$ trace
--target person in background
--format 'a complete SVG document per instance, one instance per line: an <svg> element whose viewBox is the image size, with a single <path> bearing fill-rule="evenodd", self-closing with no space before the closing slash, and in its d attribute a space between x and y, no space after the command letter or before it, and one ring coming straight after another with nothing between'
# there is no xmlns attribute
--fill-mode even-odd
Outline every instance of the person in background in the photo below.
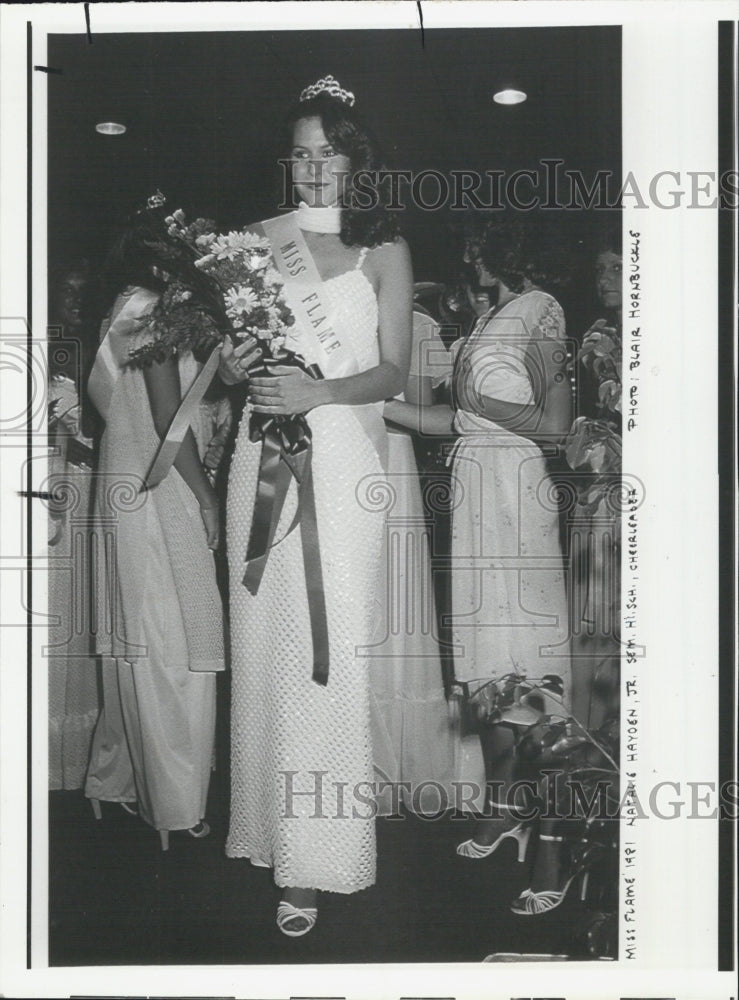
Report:
<svg viewBox="0 0 739 1000"><path fill-rule="evenodd" d="M488 682L513 674L536 678L558 674L555 704L566 714L569 705L570 655L563 555L560 545L559 511L546 500L552 495L545 456L564 439L571 420L571 390L565 371L565 319L558 301L544 289L555 284L560 261L539 243L540 229L522 221L475 221L466 241L465 260L475 268L480 285L490 290L496 304L478 320L470 335L454 344L453 406L439 405L422 409L395 400L386 404L386 416L402 425L429 433L449 434L452 425L458 436L453 459L452 600L456 682L463 683L471 700ZM479 733L487 787L486 815L477 822L474 837L458 846L459 855L476 861L488 857L510 838L517 842L519 860L523 860L531 828L513 816L507 794L513 780L515 741L510 727L481 723Z"/></svg>
<svg viewBox="0 0 739 1000"><path fill-rule="evenodd" d="M594 278L602 314L585 333L578 356L579 374L578 412L565 444L566 461L575 475L577 499L569 520L568 545L572 664L571 711L580 726L602 739L599 729L618 725L620 676L620 505L613 502L614 490L621 490L621 381L622 264L620 220L602 231L594 252ZM597 847L588 846L589 820L580 816L541 818L529 886L511 905L512 912L527 918L547 913L561 904L577 875L584 875L590 853L597 856ZM610 792L616 802L621 798L617 788Z"/></svg>
<svg viewBox="0 0 739 1000"><path fill-rule="evenodd" d="M608 489L621 474L622 296L622 264L620 227L608 225L596 245L594 264L595 287L603 313L585 333L579 355L580 399L585 401L570 432L566 460L579 475L578 502L571 529L570 548L573 648L573 710L576 717L588 728L597 728L604 720L610 688L616 686L620 639L620 518L617 504L609 502Z"/></svg>
<svg viewBox="0 0 739 1000"><path fill-rule="evenodd" d="M392 499L387 518L375 643L369 649L374 758L382 812L397 811L398 803L417 812L435 812L453 805L454 744L441 668L436 607L430 560L438 544L436 517L432 502L430 510L425 510L412 438L408 432L388 422L388 449L387 478ZM400 399L418 407L432 405L435 391L451 374L451 362L432 315L416 301L413 312L413 331L409 377ZM423 283L414 285L417 295L440 288ZM382 782L396 783L399 791L393 804L391 786L383 791ZM422 784L434 781L436 788Z"/></svg>
<svg viewBox="0 0 739 1000"><path fill-rule="evenodd" d="M88 259L72 259L56 271L50 292L48 355L50 376L48 385L49 475L49 575L48 608L50 618L48 644L49 722L49 789L72 790L82 788L88 764L92 735L99 712L98 678L90 628L88 544L93 471L95 464L94 444L95 414L83 387L95 353L93 298L94 279Z"/></svg>
<svg viewBox="0 0 739 1000"><path fill-rule="evenodd" d="M205 817L215 735L215 672L224 669L223 618L212 553L219 543L218 499L202 464L209 437L197 440L202 428L189 429L168 476L148 491L141 487L183 395L198 374L199 366L192 352L172 353L141 368L131 363L130 353L152 339L145 321L163 291L165 277L181 273L197 283L198 272L169 235L161 202L154 198L130 220L108 258L108 281L114 301L101 329L101 343L89 382L89 393L106 426L101 438L95 512L98 524L115 524L114 544L106 547L97 604L111 615L112 629L99 628L98 649L102 657L104 707L95 732L85 790L99 819L101 801L117 802L159 831L163 849L168 849L170 831L185 831L199 839L210 832Z"/></svg>

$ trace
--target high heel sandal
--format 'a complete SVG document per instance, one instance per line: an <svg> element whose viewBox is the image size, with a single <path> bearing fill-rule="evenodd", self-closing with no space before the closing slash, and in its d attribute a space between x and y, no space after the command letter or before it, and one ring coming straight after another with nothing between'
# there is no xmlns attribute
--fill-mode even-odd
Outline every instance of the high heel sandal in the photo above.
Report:
<svg viewBox="0 0 739 1000"><path fill-rule="evenodd" d="M133 803L129 802L120 801L115 804L120 806L124 811L134 816L138 816L137 805L135 801ZM101 820L102 818L101 800L96 798L90 798L89 800L96 820Z"/></svg>
<svg viewBox="0 0 739 1000"><path fill-rule="evenodd" d="M484 859L492 854L506 838L512 838L516 840L518 845L518 862L525 861L526 852L532 826L524 826L523 823L519 823L514 827L501 833L491 845L481 845L470 839L458 845L456 851L459 856L475 860Z"/></svg>
<svg viewBox="0 0 739 1000"><path fill-rule="evenodd" d="M210 827L208 823L204 821L200 821L197 825L184 831L194 838L199 839L207 837L210 832ZM169 848L169 835L170 831L166 830L159 831L162 850L166 852Z"/></svg>
<svg viewBox="0 0 739 1000"><path fill-rule="evenodd" d="M317 907L299 908L284 900L279 903L277 913L276 923L281 932L290 937L298 937L307 934L315 925L317 918ZM286 926L289 922L300 918L306 922L306 926L300 929L291 929Z"/></svg>
<svg viewBox="0 0 739 1000"><path fill-rule="evenodd" d="M588 848L582 855L578 863L570 868L570 874L561 890L543 890L535 893L530 889L524 890L514 902L510 905L510 909L514 914L524 916L533 916L542 915L549 912L562 904L572 884L579 875L581 879L580 900L585 901L588 881L588 867L593 854L592 848ZM564 842L564 837L541 834L538 840L553 842Z"/></svg>
<svg viewBox="0 0 739 1000"><path fill-rule="evenodd" d="M210 832L210 827L206 821L200 821L199 823L185 831L193 838L200 839L207 837ZM119 801L117 804L126 812L133 816L139 816L136 802L129 802ZM90 798L91 806L96 820L102 820L101 800L96 798ZM163 851L169 850L169 830L159 830L161 846Z"/></svg>

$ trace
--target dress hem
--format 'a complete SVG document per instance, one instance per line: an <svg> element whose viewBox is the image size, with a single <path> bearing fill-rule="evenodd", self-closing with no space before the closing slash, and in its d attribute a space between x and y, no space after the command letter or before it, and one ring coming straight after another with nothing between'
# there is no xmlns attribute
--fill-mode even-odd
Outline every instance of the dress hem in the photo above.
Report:
<svg viewBox="0 0 739 1000"><path fill-rule="evenodd" d="M376 877L349 888L345 886L339 887L337 883L322 882L322 884L302 884L311 880L301 879L300 875L288 881L282 875L273 874L275 885L281 888L294 888L298 887L323 892L332 892L337 894L348 895L370 888L376 884ZM251 854L245 850L241 850L227 847L225 852L228 859L249 861L254 867L271 870L274 874L274 867L266 862L252 858Z"/></svg>

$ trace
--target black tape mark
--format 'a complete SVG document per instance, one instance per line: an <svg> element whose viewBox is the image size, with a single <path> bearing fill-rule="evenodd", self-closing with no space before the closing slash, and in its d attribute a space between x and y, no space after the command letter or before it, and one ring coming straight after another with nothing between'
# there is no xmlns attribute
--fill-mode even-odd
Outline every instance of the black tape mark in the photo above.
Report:
<svg viewBox="0 0 739 1000"><path fill-rule="evenodd" d="M48 501L50 501L58 499L55 494L46 492L34 491L18 491L18 496L26 498L36 498Z"/></svg>
<svg viewBox="0 0 739 1000"><path fill-rule="evenodd" d="M59 68L36 65L34 67L34 71L40 71L49 74L63 74L63 69Z"/></svg>
<svg viewBox="0 0 739 1000"><path fill-rule="evenodd" d="M84 2L84 7L86 26L88 44L92 44L92 38L90 16L90 5L88 2Z"/></svg>
<svg viewBox="0 0 739 1000"><path fill-rule="evenodd" d="M425 36L424 29L423 14L421 0L417 0L417 7L420 25L421 35L421 40L422 48L425 48Z"/></svg>

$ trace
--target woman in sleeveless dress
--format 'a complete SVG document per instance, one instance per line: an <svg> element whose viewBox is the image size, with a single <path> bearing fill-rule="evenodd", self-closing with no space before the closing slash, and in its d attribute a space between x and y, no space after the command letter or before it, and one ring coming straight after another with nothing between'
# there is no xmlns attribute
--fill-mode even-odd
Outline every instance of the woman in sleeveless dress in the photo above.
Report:
<svg viewBox="0 0 739 1000"><path fill-rule="evenodd" d="M164 849L168 848L168 831L185 830L200 838L208 833L205 815L215 733L215 672L224 669L222 615L212 551L218 544L218 503L200 460L209 441L198 441L190 430L168 476L154 488L142 492L144 480L183 394L197 375L198 366L191 353L153 363L144 369L129 364L129 353L149 339L140 322L157 302L162 286L157 274L176 266L171 259L160 260L154 247L168 240L162 212L149 208L136 216L111 254L112 283L119 291L110 315L103 323L101 343L89 382L89 393L105 424L99 455L95 512L101 570L98 574L98 649L103 661L103 710L95 732L85 790L99 817L101 800L122 803L159 831Z"/></svg>
<svg viewBox="0 0 739 1000"><path fill-rule="evenodd" d="M276 368L276 376L249 378L249 400L240 425L228 484L227 535L230 576L232 657L232 798L227 854L273 869L275 883L284 890L276 918L279 928L290 937L307 933L317 921L317 890L351 893L374 884L376 867L372 757L367 660L361 650L372 642L384 516L371 487L381 481L386 444L381 402L404 389L409 363L412 279L408 249L382 205L366 211L351 207L354 171L381 167L377 145L352 109L354 98L329 77L305 90L289 117L292 181L303 203L296 214L299 237L315 264L320 279L317 288L333 327L354 358L355 373L316 381L297 369ZM304 565L300 530L289 531L296 511L297 488L292 480L256 596L242 582L256 496L262 444L249 439L251 412L262 414L306 414L312 437L312 477L328 633L329 673L325 686L311 677L312 636L307 583L315 582L314 567ZM254 346L248 341L234 351L226 344L221 359L221 375L228 384L245 379Z"/></svg>
<svg viewBox="0 0 739 1000"><path fill-rule="evenodd" d="M564 314L557 301L534 283L544 277L530 244L531 231L512 222L487 225L480 238L467 241L466 260L475 266L480 283L497 293L497 304L480 318L468 337L454 344L453 408L439 405L421 410L396 402L386 404L386 414L403 425L441 434L449 433L451 425L458 435L453 467L454 490L452 540L452 626L455 645L455 677L473 692L487 681L513 672L537 679L548 673L561 676L564 706L568 706L571 668L563 557L560 546L559 515L544 456L568 433L571 401L566 365ZM509 816L508 790L513 780L513 737L508 727L482 724L480 734L485 775L492 797L486 803L493 813L478 821L474 838L459 845L458 854L475 860L489 856L508 838L516 839L522 860L530 829Z"/></svg>

